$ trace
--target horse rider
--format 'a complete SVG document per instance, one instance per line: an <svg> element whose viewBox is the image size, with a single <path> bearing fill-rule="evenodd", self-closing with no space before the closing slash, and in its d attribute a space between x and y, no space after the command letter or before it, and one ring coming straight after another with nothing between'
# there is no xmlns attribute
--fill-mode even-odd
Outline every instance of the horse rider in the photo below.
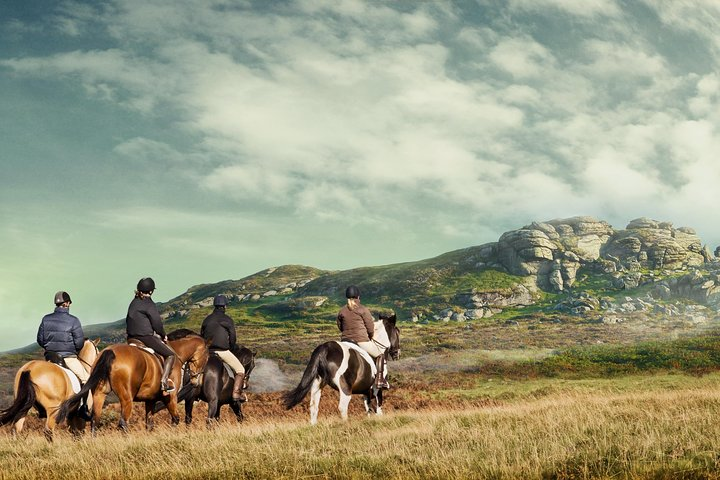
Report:
<svg viewBox="0 0 720 480"><path fill-rule="evenodd" d="M201 328L201 336L210 342L209 349L213 352L224 362L229 365L235 374L232 393L232 398L234 402L238 402L247 400L242 391L244 385L245 373L244 367L240 361L231 351L236 348L236 333L235 326L232 319L226 313L227 299L225 295L216 295L213 301L214 311L204 319Z"/></svg>
<svg viewBox="0 0 720 480"><path fill-rule="evenodd" d="M82 327L78 318L68 312L72 301L68 293L64 291L58 291L54 297L55 310L42 318L37 334L37 342L45 351L45 359L53 362L55 358L60 357L68 368L78 377L79 381L83 384L88 380L89 374L82 365L77 355L83 347L85 339ZM92 397L90 393L86 402L79 411L81 417L89 420L89 408L92 404Z"/></svg>
<svg viewBox="0 0 720 480"><path fill-rule="evenodd" d="M354 285L347 286L345 294L347 301L346 305L342 307L337 316L337 325L341 333L341 341L350 341L355 343L369 354L376 361L377 372L375 380L375 386L379 389L388 389L390 387L384 376L385 362L385 357L381 349L376 342L372 341L374 333L374 318L368 309L360 303L360 291L358 287Z"/></svg>
<svg viewBox="0 0 720 480"><path fill-rule="evenodd" d="M155 282L151 277L139 279L134 297L129 306L126 321L127 342L132 344L131 340L136 339L162 357L163 361L161 384L161 391L166 392L172 392L176 388L168 384L168 379L176 359L176 353L167 343L167 338L159 312L151 297L155 289Z"/></svg>

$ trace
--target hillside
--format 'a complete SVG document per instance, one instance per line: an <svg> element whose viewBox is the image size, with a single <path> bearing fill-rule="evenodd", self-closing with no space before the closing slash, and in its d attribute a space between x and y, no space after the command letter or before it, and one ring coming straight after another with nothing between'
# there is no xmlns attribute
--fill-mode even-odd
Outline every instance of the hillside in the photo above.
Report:
<svg viewBox="0 0 720 480"><path fill-rule="evenodd" d="M342 293L349 283L360 285L363 302L375 311L394 310L401 322L404 356L419 357L462 351L471 359L474 352L497 351L555 352L562 349L598 345L628 345L693 336L716 327L720 302L720 262L690 228L675 228L672 224L643 218L631 221L625 229L616 230L606 222L586 216L535 223L503 234L498 241L451 252L421 261L330 272L306 266L290 265L270 268L238 280L193 286L179 296L158 305L169 331L183 327L198 330L203 318L210 312L213 296L223 293L231 300L227 311L236 321L239 341L259 351L261 357L277 361L282 370L293 371L301 366L316 343L337 337L334 316L344 300ZM14 353L0 355L0 385L4 394L12 393L8 383L12 373L22 361L39 354L37 347L31 346ZM124 320L86 328L88 336L100 336L105 344L124 341Z"/></svg>

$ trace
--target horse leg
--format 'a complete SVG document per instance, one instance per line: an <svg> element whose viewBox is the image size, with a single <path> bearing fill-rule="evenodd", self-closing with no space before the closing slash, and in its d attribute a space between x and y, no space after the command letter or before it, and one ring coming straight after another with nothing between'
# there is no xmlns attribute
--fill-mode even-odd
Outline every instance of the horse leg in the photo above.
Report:
<svg viewBox="0 0 720 480"><path fill-rule="evenodd" d="M346 393L341 387L338 392L339 392L339 401L338 408L340 412L342 420L348 420L348 409L351 398L352 398L350 393Z"/></svg>
<svg viewBox="0 0 720 480"><path fill-rule="evenodd" d="M145 401L145 423L147 431L152 431L154 427L153 417L153 410L155 402L153 401Z"/></svg>
<svg viewBox="0 0 720 480"><path fill-rule="evenodd" d="M22 432L26 419L25 415L19 419L13 424L13 436L15 437L19 435Z"/></svg>
<svg viewBox="0 0 720 480"><path fill-rule="evenodd" d="M311 387L310 398L310 421L311 425L317 424L317 421L319 409L319 404L322 390L322 386L320 378L316 378L313 382Z"/></svg>
<svg viewBox="0 0 720 480"><path fill-rule="evenodd" d="M79 440L84 431L86 423L84 419L78 417L74 417L73 419L69 421L70 431L72 434L74 440Z"/></svg>
<svg viewBox="0 0 720 480"><path fill-rule="evenodd" d="M382 409L383 397L383 391L384 390L380 389L377 391L376 398L376 414L379 415L383 415Z"/></svg>
<svg viewBox="0 0 720 480"><path fill-rule="evenodd" d="M176 393L172 393L167 404L167 409L171 416L172 425L175 426L180 423L180 417L178 407L177 397Z"/></svg>
<svg viewBox="0 0 720 480"><path fill-rule="evenodd" d="M212 398L208 398L208 420L212 419L219 420L219 400L217 396L213 395Z"/></svg>
<svg viewBox="0 0 720 480"><path fill-rule="evenodd" d="M372 414L373 413L372 408L372 403L371 405L372 398L370 394L366 393L364 396L364 404L366 412L368 416Z"/></svg>
<svg viewBox="0 0 720 480"><path fill-rule="evenodd" d="M192 422L192 416L194 405L194 398L189 398L185 399L185 418L184 420L186 425L190 425Z"/></svg>
<svg viewBox="0 0 720 480"><path fill-rule="evenodd" d="M94 437L97 433L97 424L99 421L107 394L100 389L96 389L93 395L92 418L90 422L90 427L91 433Z"/></svg>
<svg viewBox="0 0 720 480"><path fill-rule="evenodd" d="M56 418L58 407L56 407L47 409L47 416L45 425L44 430L44 435L47 441L52 443L53 441L54 428L56 425Z"/></svg>
<svg viewBox="0 0 720 480"><path fill-rule="evenodd" d="M235 415L238 422L242 422L244 419L244 415L242 412L242 406L241 402L231 402L230 405Z"/></svg>
<svg viewBox="0 0 720 480"><path fill-rule="evenodd" d="M123 390L120 392L115 391L119 398L121 407L121 417L118 424L118 427L123 430L124 433L128 433L128 424L132 413L133 401L132 395L127 390Z"/></svg>

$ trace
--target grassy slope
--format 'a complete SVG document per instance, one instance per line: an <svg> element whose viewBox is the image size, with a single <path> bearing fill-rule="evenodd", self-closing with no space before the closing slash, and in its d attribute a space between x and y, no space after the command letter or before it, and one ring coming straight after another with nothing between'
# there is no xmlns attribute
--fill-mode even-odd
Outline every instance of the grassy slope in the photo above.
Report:
<svg viewBox="0 0 720 480"><path fill-rule="evenodd" d="M598 478L703 478L720 479L717 447L720 443L720 424L712 420L720 414L719 374L699 378L682 376L630 377L599 382L552 380L518 385L495 382L476 394L494 400L480 408L453 398L457 408L445 408L453 403L434 402L441 408L408 409L364 421L357 407L347 423L340 422L330 407L322 410L319 426L307 427L306 412L296 412L291 420L279 421L273 411L262 417L251 411L241 429L227 420L215 431L206 431L202 421L190 429L163 427L149 434L136 429L128 437L106 427L98 437L72 441L67 434L59 434L56 443L49 447L41 435L30 435L19 442L0 436L0 461L3 478L37 478L41 471L44 478L317 478L491 478L495 479Z"/></svg>

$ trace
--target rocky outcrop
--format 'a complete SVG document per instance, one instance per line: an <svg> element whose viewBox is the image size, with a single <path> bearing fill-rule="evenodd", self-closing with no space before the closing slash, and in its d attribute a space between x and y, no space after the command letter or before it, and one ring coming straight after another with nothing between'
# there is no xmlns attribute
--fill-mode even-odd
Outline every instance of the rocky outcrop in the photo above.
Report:
<svg viewBox="0 0 720 480"><path fill-rule="evenodd" d="M630 222L624 231L618 231L602 249L603 256L614 259L619 268L627 268L633 270L644 267L651 269L677 269L701 265L711 258L708 249L703 247L701 242L695 231L689 228L681 228L675 229L670 222L660 222L643 217Z"/></svg>
<svg viewBox="0 0 720 480"><path fill-rule="evenodd" d="M605 273L622 272L638 272L644 268L677 270L700 265L716 259L709 249L703 246L695 231L689 228L674 228L670 222L661 222L643 217L631 221L625 230L616 231L607 222L584 216L541 222L535 222L520 229L504 233L495 245L487 249L495 257L486 259L485 265L494 262L512 274L535 277L536 284L543 289L560 292L573 285L579 268L584 265L592 264ZM640 282L640 276L635 274L621 273L616 275L616 288L636 288Z"/></svg>
<svg viewBox="0 0 720 480"><path fill-rule="evenodd" d="M509 273L526 276L531 275L536 276L538 286L556 291L562 291L574 283L577 271L583 263L591 262L599 258L602 247L614 233L612 227L606 222L590 217L584 216L539 223L535 222L518 230L507 232L500 237L497 246L497 260Z"/></svg>

